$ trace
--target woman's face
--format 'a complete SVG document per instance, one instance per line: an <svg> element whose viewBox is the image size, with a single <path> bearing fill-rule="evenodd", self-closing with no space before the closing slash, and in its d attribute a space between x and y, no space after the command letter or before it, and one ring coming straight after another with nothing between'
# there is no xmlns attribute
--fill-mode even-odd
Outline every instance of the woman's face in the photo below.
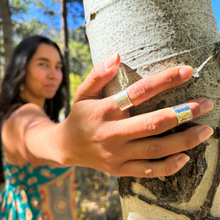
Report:
<svg viewBox="0 0 220 220"><path fill-rule="evenodd" d="M43 43L38 46L36 51L32 57L29 63L25 77L24 84L24 88L22 92L22 97L26 100L37 104L45 101L45 99L49 99L54 97L62 81L63 76L62 69L62 63L60 55L56 48L48 44Z"/></svg>

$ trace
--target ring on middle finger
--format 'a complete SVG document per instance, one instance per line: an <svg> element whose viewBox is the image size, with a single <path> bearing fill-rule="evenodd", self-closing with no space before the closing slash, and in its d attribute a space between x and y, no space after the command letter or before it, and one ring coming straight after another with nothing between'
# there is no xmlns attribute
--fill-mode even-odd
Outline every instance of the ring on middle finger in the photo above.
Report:
<svg viewBox="0 0 220 220"><path fill-rule="evenodd" d="M128 96L126 89L123 90L115 94L114 97L116 103L120 110L123 111L128 109L134 106L132 102Z"/></svg>
<svg viewBox="0 0 220 220"><path fill-rule="evenodd" d="M185 123L192 120L193 118L193 114L189 106L187 105L189 104L183 103L185 104L181 104L176 106L171 107L175 113L177 117L178 123L178 125L181 124Z"/></svg>

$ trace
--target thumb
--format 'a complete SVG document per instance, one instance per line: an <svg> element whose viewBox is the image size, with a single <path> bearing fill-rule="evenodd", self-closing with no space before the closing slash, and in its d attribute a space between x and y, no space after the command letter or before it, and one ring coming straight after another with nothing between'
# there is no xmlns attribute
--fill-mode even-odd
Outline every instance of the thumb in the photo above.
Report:
<svg viewBox="0 0 220 220"><path fill-rule="evenodd" d="M107 83L113 79L116 74L120 64L120 57L118 53L116 53L111 56L104 62L94 67L83 83L79 86L76 92L74 103L87 99L95 99L100 98L100 93L103 88Z"/></svg>

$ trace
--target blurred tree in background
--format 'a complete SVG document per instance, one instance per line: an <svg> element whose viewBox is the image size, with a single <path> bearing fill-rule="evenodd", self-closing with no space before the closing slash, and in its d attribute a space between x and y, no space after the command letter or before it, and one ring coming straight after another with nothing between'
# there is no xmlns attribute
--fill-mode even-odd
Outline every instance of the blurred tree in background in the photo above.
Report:
<svg viewBox="0 0 220 220"><path fill-rule="evenodd" d="M0 3L0 9L1 7L0 13L2 25L2 30L4 53L4 59L6 63L8 62L10 58L10 54L11 54L13 50L12 35L12 28L11 15L10 6L9 8L8 0L1 0Z"/></svg>
<svg viewBox="0 0 220 220"><path fill-rule="evenodd" d="M88 43L85 38L83 25L84 23L84 13L82 0L65 0L67 28L65 34L62 19L62 5L64 0L0 0L0 77L2 79L6 57L11 55L5 53L5 47L6 39L4 42L3 27L3 16L2 11L4 11L3 2L9 6L8 16L11 20L5 27L12 30L12 34L6 36L13 42L8 46L14 46L22 40L22 39L32 35L43 35L50 38L56 42L64 52L66 47L68 51L68 64L69 70L67 74L69 78L70 99L69 97L70 106L72 105L77 87L82 83L93 67ZM89 168L77 167L76 170L76 197L78 209L78 216L79 220L118 220L122 219L121 212L121 208L118 193L117 179L107 173L100 172ZM66 45L63 41L66 36Z"/></svg>

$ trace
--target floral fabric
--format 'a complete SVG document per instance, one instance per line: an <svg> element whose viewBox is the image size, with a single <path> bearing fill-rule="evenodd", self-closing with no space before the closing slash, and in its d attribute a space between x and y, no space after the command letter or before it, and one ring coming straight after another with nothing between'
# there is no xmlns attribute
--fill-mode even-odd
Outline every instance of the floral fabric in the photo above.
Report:
<svg viewBox="0 0 220 220"><path fill-rule="evenodd" d="M10 165L4 161L5 183L0 193L0 220L77 220L77 213L75 203L75 167L63 168L54 168L49 166L35 167L31 163L23 166Z"/></svg>

